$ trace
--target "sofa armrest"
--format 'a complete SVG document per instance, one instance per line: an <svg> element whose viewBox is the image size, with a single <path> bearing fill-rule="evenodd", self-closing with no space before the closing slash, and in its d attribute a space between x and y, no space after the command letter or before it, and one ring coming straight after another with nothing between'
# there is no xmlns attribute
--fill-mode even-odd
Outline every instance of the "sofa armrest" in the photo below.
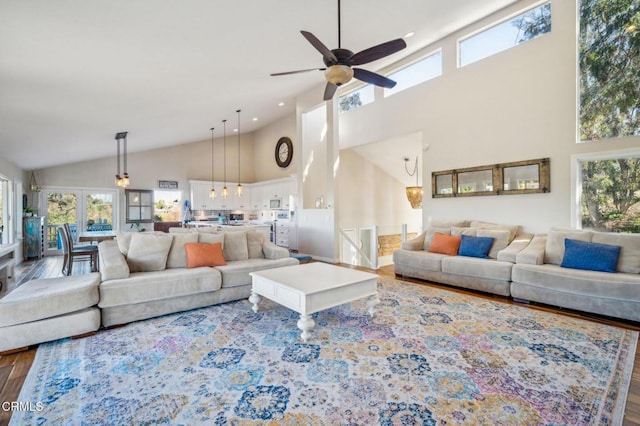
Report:
<svg viewBox="0 0 640 426"><path fill-rule="evenodd" d="M111 280L128 278L130 274L130 270L125 257L120 251L116 241L110 240L100 242L98 248L101 282Z"/></svg>
<svg viewBox="0 0 640 426"><path fill-rule="evenodd" d="M263 252L266 259L274 260L289 257L289 252L286 248L280 247L270 242L264 242L263 247Z"/></svg>
<svg viewBox="0 0 640 426"><path fill-rule="evenodd" d="M527 233L521 233L516 235L512 242L508 246L502 250L498 252L497 259L499 261L503 261L512 263L516 263L517 254L527 247L530 243L533 237L533 234Z"/></svg>
<svg viewBox="0 0 640 426"><path fill-rule="evenodd" d="M417 251L423 250L424 242L426 234L426 231L414 238L406 241L402 243L401 247L406 250Z"/></svg>
<svg viewBox="0 0 640 426"><path fill-rule="evenodd" d="M547 234L535 234L528 246L517 254L516 259L516 263L523 264L543 265L544 259L546 244Z"/></svg>

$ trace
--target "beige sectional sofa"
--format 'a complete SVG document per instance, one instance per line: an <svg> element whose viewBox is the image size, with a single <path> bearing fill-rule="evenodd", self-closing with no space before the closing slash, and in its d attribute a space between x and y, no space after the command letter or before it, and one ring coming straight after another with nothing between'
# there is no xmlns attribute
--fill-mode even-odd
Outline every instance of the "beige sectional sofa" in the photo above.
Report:
<svg viewBox="0 0 640 426"><path fill-rule="evenodd" d="M517 227L463 221L459 222L435 222L421 235L404 243L393 255L395 274L511 297L520 301L530 301L618 318L640 322L640 234L607 233L564 228L553 228L546 234L530 234L519 232ZM436 232L455 235L472 234L475 227L475 235L487 235L481 228L506 229L514 236L507 245L488 259L459 256L451 256L428 252L432 237ZM614 272L605 272L562 266L565 258L565 243L567 239L616 247L621 247Z"/></svg>
<svg viewBox="0 0 640 426"><path fill-rule="evenodd" d="M254 231L210 232L194 230L171 229L169 233L119 233L115 241L100 242L99 251L101 272L100 299L98 305L101 309L102 325L106 327L167 314L250 297L251 285L250 272L266 269L299 264L296 259L289 257L288 251L269 242L264 235ZM193 242L222 243L224 256L227 264L223 266L187 268L187 257L184 245Z"/></svg>
<svg viewBox="0 0 640 426"><path fill-rule="evenodd" d="M640 235L598 232L561 228L552 228L549 233L536 235L529 246L518 254L512 274L511 294L514 298L541 303L635 321L640 321ZM570 239L621 247L615 273L562 267L565 250L564 239Z"/></svg>
<svg viewBox="0 0 640 426"><path fill-rule="evenodd" d="M393 252L394 271L396 275L417 278L506 296L510 296L511 273L517 254L528 245L533 235L520 232L518 225L503 225L474 221L433 221L424 233L402 244L402 248ZM480 258L432 253L428 251L436 233L447 235L465 235L495 238L489 254L489 258Z"/></svg>

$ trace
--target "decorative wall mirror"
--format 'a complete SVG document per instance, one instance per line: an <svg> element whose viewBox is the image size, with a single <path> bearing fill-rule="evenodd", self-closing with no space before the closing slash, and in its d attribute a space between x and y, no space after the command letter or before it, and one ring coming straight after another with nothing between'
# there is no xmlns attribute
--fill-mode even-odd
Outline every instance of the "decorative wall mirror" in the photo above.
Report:
<svg viewBox="0 0 640 426"><path fill-rule="evenodd" d="M145 223L153 221L154 204L153 197L153 190L130 190L125 190L126 206L126 223Z"/></svg>
<svg viewBox="0 0 640 426"><path fill-rule="evenodd" d="M432 198L516 194L541 193L550 192L550 181L549 158L530 160L467 168L432 172Z"/></svg>

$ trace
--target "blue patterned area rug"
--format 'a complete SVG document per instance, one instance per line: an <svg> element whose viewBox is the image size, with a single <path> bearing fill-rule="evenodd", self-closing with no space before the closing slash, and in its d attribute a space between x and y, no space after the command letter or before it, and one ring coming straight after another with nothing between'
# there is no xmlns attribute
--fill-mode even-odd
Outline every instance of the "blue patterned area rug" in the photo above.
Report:
<svg viewBox="0 0 640 426"><path fill-rule="evenodd" d="M381 302L371 320L364 299L314 315L317 324L309 343L300 342L296 313L264 299L256 315L247 300L142 321L77 340L62 340L40 346L20 396L20 401L41 402L44 409L13 413L12 425L106 424L257 425L348 425L541 424L602 425L621 424L638 337L636 332L421 285L383 278L378 282Z"/></svg>

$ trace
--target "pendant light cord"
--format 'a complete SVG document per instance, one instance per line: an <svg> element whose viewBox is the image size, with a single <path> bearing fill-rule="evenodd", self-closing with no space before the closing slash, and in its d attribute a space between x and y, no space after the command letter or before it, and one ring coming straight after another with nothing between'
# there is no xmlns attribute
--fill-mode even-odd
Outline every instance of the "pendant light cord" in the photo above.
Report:
<svg viewBox="0 0 640 426"><path fill-rule="evenodd" d="M240 114L241 110L239 109L237 110L238 122L237 130L238 132L237 140L238 158L238 185L240 185L240 163L241 165L240 158Z"/></svg>
<svg viewBox="0 0 640 426"><path fill-rule="evenodd" d="M226 187L226 123L227 119L223 120L222 121L224 125L223 128L223 151L224 169L223 167L224 173L224 187Z"/></svg>

